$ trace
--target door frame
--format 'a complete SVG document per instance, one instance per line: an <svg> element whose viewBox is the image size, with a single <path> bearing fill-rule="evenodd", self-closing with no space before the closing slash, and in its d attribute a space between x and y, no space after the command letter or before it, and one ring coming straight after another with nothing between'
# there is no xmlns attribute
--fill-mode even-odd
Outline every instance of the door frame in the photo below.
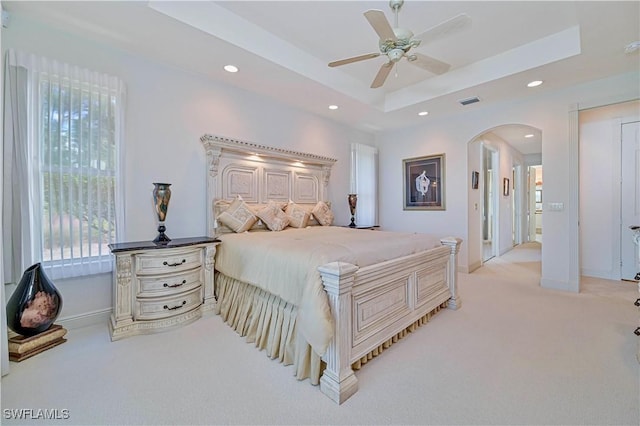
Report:
<svg viewBox="0 0 640 426"><path fill-rule="evenodd" d="M615 199L614 208L618 210L616 213L614 209L614 217L618 217L618 223L614 225L614 242L617 241L614 248L614 273L620 280L624 279L622 275L623 249L623 243L627 237L631 242L631 236L628 229L623 229L623 212L622 205L623 201L622 194L622 185L623 159L622 155L623 151L622 147L623 137L623 133L622 129L624 125L636 123L640 123L640 117L624 117L615 120L614 125L615 149L614 158L618 159L617 163L614 168L614 176L619 176L620 182L616 187L614 195ZM636 164L636 167L640 166Z"/></svg>
<svg viewBox="0 0 640 426"><path fill-rule="evenodd" d="M498 216L499 210L499 200L498 193L499 189L498 180L499 153L496 149L489 146L483 142L481 145L482 148L481 153L482 175L480 181L482 186L483 195L480 200L482 216L482 223L480 243L481 247L481 265L490 259L497 256L497 245L499 241L499 220ZM491 218L492 240L491 246L492 256L485 260L484 255L484 216L486 204L485 201L487 188L485 162L485 152L490 152L492 169L491 170L491 199L488 201L491 205L493 214Z"/></svg>

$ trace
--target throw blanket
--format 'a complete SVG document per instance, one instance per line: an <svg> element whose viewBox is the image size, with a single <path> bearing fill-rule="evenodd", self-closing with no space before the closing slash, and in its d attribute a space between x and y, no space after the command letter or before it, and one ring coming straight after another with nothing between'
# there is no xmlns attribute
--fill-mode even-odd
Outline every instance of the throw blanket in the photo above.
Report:
<svg viewBox="0 0 640 426"><path fill-rule="evenodd" d="M331 262L340 261L362 267L441 246L439 239L425 234L399 233L353 229L340 227L313 226L302 229L288 228L279 232L260 231L235 234L225 234L220 237L222 244L218 247L215 266L217 270L228 276L265 290L298 307L297 324L299 331L319 356L324 354L334 334L334 326L327 295L324 290L318 267Z"/></svg>

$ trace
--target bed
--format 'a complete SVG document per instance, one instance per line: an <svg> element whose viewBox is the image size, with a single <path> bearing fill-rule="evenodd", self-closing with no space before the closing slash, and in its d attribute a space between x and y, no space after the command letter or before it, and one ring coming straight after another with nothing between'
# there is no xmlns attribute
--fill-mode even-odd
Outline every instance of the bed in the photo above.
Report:
<svg viewBox="0 0 640 426"><path fill-rule="evenodd" d="M205 135L201 138L207 157L207 233L222 239L215 256L215 301L210 308L235 330L271 357L294 367L295 377L319 384L322 392L337 403L342 403L358 390L358 381L354 372L391 345L427 321L442 308L457 309L462 305L457 290L457 256L462 240L452 237L440 238L418 233L392 233L374 230L360 230L335 225L327 190L334 159L318 155L292 151L211 135Z"/></svg>

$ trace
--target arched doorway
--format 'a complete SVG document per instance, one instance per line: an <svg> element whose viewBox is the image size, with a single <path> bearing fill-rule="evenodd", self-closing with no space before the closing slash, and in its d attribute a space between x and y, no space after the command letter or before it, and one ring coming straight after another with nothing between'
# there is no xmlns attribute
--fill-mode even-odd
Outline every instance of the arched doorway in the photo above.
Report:
<svg viewBox="0 0 640 426"><path fill-rule="evenodd" d="M535 211L536 188L531 186L529 177L530 166L542 166L542 132L535 127L523 124L506 124L486 130L468 142L468 175L473 182L474 176L478 176L478 185L472 184L468 196L468 263L470 272L478 268L491 257L488 253L499 256L512 249L514 245L535 240L535 235L530 235L531 223L536 220Z"/></svg>

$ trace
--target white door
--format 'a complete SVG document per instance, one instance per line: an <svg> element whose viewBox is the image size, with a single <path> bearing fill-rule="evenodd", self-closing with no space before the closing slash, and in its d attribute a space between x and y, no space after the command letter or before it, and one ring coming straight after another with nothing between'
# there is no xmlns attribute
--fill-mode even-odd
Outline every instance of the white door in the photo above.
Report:
<svg viewBox="0 0 640 426"><path fill-rule="evenodd" d="M640 122L622 123L621 136L622 134L621 192L621 279L626 280L634 280L635 275L640 271L638 264L638 248L633 242L632 237L633 233L628 226L640 226Z"/></svg>

